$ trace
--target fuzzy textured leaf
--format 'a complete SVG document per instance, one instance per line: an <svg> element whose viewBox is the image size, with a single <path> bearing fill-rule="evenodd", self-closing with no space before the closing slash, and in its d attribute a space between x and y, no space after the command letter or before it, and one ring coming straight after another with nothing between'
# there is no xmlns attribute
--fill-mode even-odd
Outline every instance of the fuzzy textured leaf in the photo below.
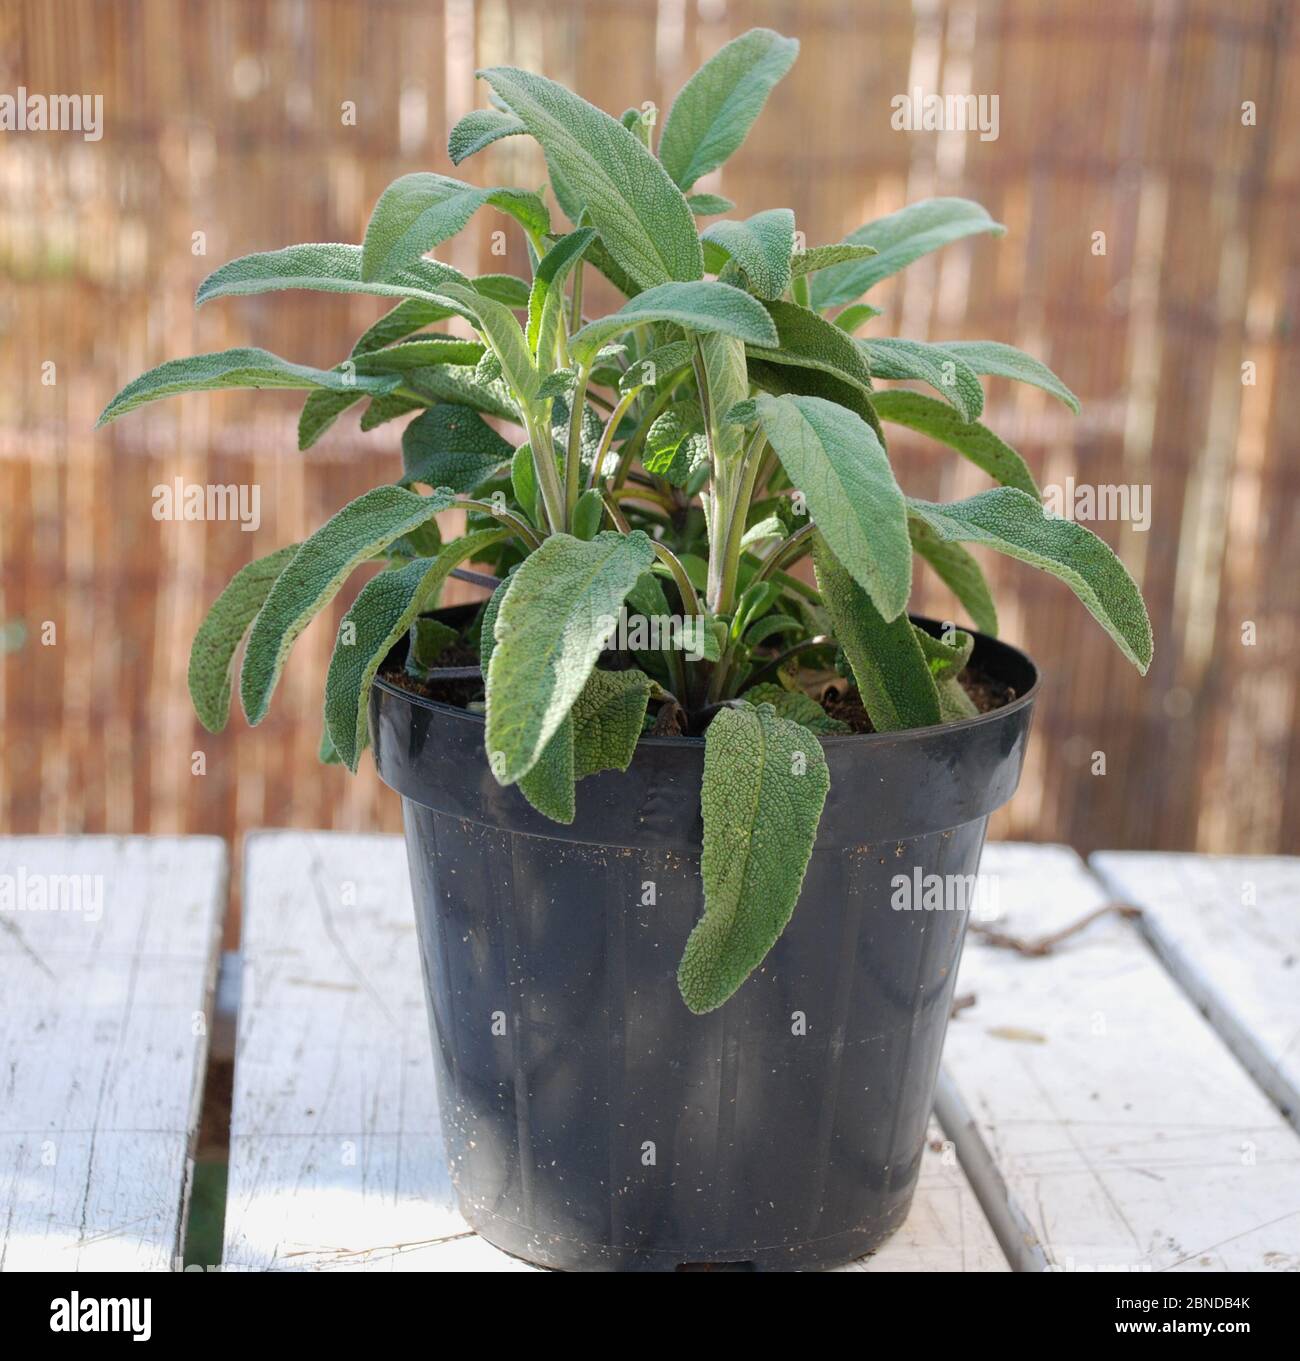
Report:
<svg viewBox="0 0 1300 1361"><path fill-rule="evenodd" d="M997 637L998 621L995 605L985 577L977 561L959 544L942 540L923 522L913 517L909 519L909 532L915 552L924 559L964 606L976 628L991 637Z"/></svg>
<svg viewBox="0 0 1300 1361"><path fill-rule="evenodd" d="M810 515L842 564L869 595L884 618L895 619L905 610L910 592L912 555L907 529L906 506L884 450L872 429L853 413L822 399L811 397L773 397L763 394L754 400L754 410L766 436L796 488L805 494Z"/></svg>
<svg viewBox="0 0 1300 1361"><path fill-rule="evenodd" d="M471 408L444 403L429 409L407 425L402 436L403 470L402 485L421 483L467 493L511 460L515 450Z"/></svg>
<svg viewBox="0 0 1300 1361"><path fill-rule="evenodd" d="M829 774L819 741L807 728L778 716L771 706L746 706L720 710L707 728L701 802L704 829L701 868L705 897L705 912L690 934L678 971L679 988L686 1005L697 1014L713 1010L727 1000L769 952L795 910L829 785Z"/></svg>
<svg viewBox="0 0 1300 1361"><path fill-rule="evenodd" d="M564 284L598 234L592 228L581 228L561 238L553 244L538 264L528 302L527 340L531 349L540 361L552 353L561 326Z"/></svg>
<svg viewBox="0 0 1300 1361"><path fill-rule="evenodd" d="M954 449L1004 485L1016 488L1037 499L1039 490L1032 473L1020 454L980 422L966 421L951 407L922 394L901 390L873 394L873 405L881 419L927 434Z"/></svg>
<svg viewBox="0 0 1300 1361"><path fill-rule="evenodd" d="M224 389L255 389L328 390L337 392L381 394L392 390L402 380L393 375L367 377L295 364L260 348L240 348L165 362L132 381L109 402L96 423L96 429L147 403L187 392Z"/></svg>
<svg viewBox="0 0 1300 1361"><path fill-rule="evenodd" d="M422 612L435 606L438 593L451 570L505 537L504 530L486 530L468 534L445 546L435 558L416 558L398 570L382 572L368 582L340 624L326 679L325 722L336 754L354 773L366 742L368 724L367 707L373 679L384 659Z"/></svg>
<svg viewBox="0 0 1300 1361"><path fill-rule="evenodd" d="M975 373L1003 377L1038 387L1056 397L1077 415L1080 409L1078 398L1045 364L1013 346L993 341L943 341L943 348L962 359Z"/></svg>
<svg viewBox="0 0 1300 1361"><path fill-rule="evenodd" d="M598 668L593 670L572 708L574 765L575 778L580 779L607 769L627 770L642 732L643 722L653 683L649 677L637 670L607 671Z"/></svg>
<svg viewBox="0 0 1300 1361"><path fill-rule="evenodd" d="M983 409L984 395L978 376L963 360L943 347L897 338L883 338L856 341L866 355L873 377L894 380L920 380L933 387L964 421L970 423L977 421Z"/></svg>
<svg viewBox="0 0 1300 1361"><path fill-rule="evenodd" d="M647 289L631 299L615 313L589 323L571 337L570 348L576 358L591 358L613 337L633 328L655 322L667 322L697 333L726 335L756 346L774 346L778 339L777 332L763 304L741 289L714 280L686 283L668 283Z"/></svg>
<svg viewBox="0 0 1300 1361"><path fill-rule="evenodd" d="M363 561L454 503L452 496L441 492L425 498L397 486L383 486L371 490L347 505L300 545L271 589L252 626L240 676L240 698L249 723L255 725L264 718L291 646L313 616L333 598L351 572Z"/></svg>
<svg viewBox="0 0 1300 1361"><path fill-rule="evenodd" d="M743 222L726 220L712 224L703 234L703 240L722 250L742 272L756 295L765 300L778 299L790 286L792 278L792 255L794 243L795 217L792 210L779 208L758 213Z"/></svg>
<svg viewBox="0 0 1300 1361"><path fill-rule="evenodd" d="M815 699L802 691L790 691L772 682L754 686L745 692L742 698L754 705L766 703L771 705L779 716L798 723L819 735L839 735L851 732L850 725L830 716Z"/></svg>
<svg viewBox="0 0 1300 1361"><path fill-rule="evenodd" d="M464 275L449 266L430 260L420 260L389 280L366 281L361 274L362 247L336 243L307 243L238 258L217 269L200 284L195 299L197 307L217 297L250 295L282 290L306 290L428 300L447 282L466 282Z"/></svg>
<svg viewBox="0 0 1300 1361"><path fill-rule="evenodd" d="M553 534L519 566L501 604L493 629L496 642L487 676L487 750L494 775L502 785L515 782L530 770L574 703L615 625L624 598L656 558L651 541L641 530L625 535L606 530L587 543L565 534Z"/></svg>
<svg viewBox="0 0 1300 1361"><path fill-rule="evenodd" d="M205 728L214 733L222 731L228 722L234 656L275 581L299 547L292 544L248 564L238 571L207 612L194 638L188 665L188 685L195 713Z"/></svg>
<svg viewBox="0 0 1300 1361"><path fill-rule="evenodd" d="M362 279L369 281L389 279L415 263L428 251L460 231L479 208L488 204L515 218L534 239L543 236L550 228L549 213L540 198L532 192L507 188L482 188L432 172L417 172L400 177L385 189L374 209L366 229L361 266Z"/></svg>
<svg viewBox="0 0 1300 1361"><path fill-rule="evenodd" d="M549 164L578 196L612 256L643 289L672 280L698 280L703 272L702 254L691 211L681 192L649 150L618 121L551 80L504 65L479 71L545 150Z"/></svg>
<svg viewBox="0 0 1300 1361"><path fill-rule="evenodd" d="M940 504L908 499L909 514L923 522L940 540L981 544L1042 569L1065 581L1126 656L1145 675L1154 652L1149 617L1137 587L1124 565L1104 541L1077 522L1048 516L1039 502L1022 491L1001 486L959 502Z"/></svg>
<svg viewBox="0 0 1300 1361"><path fill-rule="evenodd" d="M768 301L765 306L776 328L777 338L774 346L751 350L751 358L770 363L816 370L853 385L866 394L871 392L870 368L862 350L842 329L813 312L796 304L782 301Z"/></svg>
<svg viewBox="0 0 1300 1361"><path fill-rule="evenodd" d="M942 721L938 690L910 621L904 613L887 622L867 595L831 552L821 534L814 537L813 560L824 606L831 617L835 637L848 659L864 706L876 731L883 732L933 725Z"/></svg>
<svg viewBox="0 0 1300 1361"><path fill-rule="evenodd" d="M728 159L740 146L763 107L770 92L791 67L799 51L799 42L767 29L753 29L725 45L693 75L674 100L664 124L658 155L672 180L684 190Z"/></svg>
<svg viewBox="0 0 1300 1361"><path fill-rule="evenodd" d="M493 108L472 111L460 119L449 135L448 154L453 164L458 165L472 155L504 137L526 134L528 130L520 119L510 113Z"/></svg>
<svg viewBox="0 0 1300 1361"><path fill-rule="evenodd" d="M972 234L987 232L1000 236L1007 229L992 219L981 205L961 198L945 197L919 201L862 227L845 238L850 244L867 244L876 248L876 257L835 266L817 273L811 286L814 305L820 309L853 301L881 280L901 270L921 256Z"/></svg>

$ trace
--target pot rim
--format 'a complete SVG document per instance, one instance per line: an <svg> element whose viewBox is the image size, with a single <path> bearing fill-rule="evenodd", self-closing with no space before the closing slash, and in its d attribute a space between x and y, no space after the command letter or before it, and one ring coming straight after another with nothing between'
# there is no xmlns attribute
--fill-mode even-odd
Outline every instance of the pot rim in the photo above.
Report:
<svg viewBox="0 0 1300 1361"><path fill-rule="evenodd" d="M1013 654L1033 672L1034 680L1028 689L1007 704L972 717L920 727L869 733L819 734L818 739L823 747L840 747L856 743L895 742L903 738L921 737L939 732L962 732L1005 719L1035 702L1043 682L1043 670L1026 652L1012 644L971 629L966 629L976 640L976 653L984 647L1003 649ZM485 715L443 701L433 700L385 680L377 671L372 683L389 695L433 712L457 715L484 725ZM706 739L701 736L643 736L638 740L637 747L664 748L702 748ZM909 613L909 620L924 625L938 625L941 623L926 616Z"/></svg>

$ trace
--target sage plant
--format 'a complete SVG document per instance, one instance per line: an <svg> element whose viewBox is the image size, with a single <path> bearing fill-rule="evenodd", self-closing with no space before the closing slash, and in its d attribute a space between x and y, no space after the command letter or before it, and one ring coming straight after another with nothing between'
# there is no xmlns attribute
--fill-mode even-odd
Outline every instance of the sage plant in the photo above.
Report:
<svg viewBox="0 0 1300 1361"><path fill-rule="evenodd" d="M378 200L361 245L303 244L237 259L203 281L196 302L287 289L373 294L394 304L331 370L306 367L253 348L166 362L121 390L100 423L175 392L238 387L305 389L298 441L305 450L354 405L366 431L403 419L400 475L349 503L311 536L244 567L211 607L194 642L188 681L199 719L214 732L226 723L240 644L239 699L250 724L264 719L293 641L358 568L378 566L343 618L326 679L323 756L355 770L368 740L368 694L379 668L408 634L405 670L428 678L448 650L474 643L483 661L485 754L493 775L559 823L574 819L576 784L597 771L626 768L650 726L704 737L702 909L677 975L685 1004L700 1013L722 1005L767 953L794 911L830 781L820 739L847 730L820 705L809 678L839 676L879 733L967 720L976 709L959 680L975 640L956 627L937 638L906 614L918 560L950 587L975 629L997 634L996 608L968 543L1006 554L1059 576L1140 671L1152 658L1150 623L1136 585L1109 547L1080 524L1046 515L1026 461L981 422L984 374L1033 383L1077 411L1074 395L1041 362L997 341L920 342L858 334L879 314L863 295L920 256L969 235L1004 230L973 201L932 198L865 225L837 243L806 246L788 206L734 218L732 203L695 186L738 148L798 52L796 41L759 28L727 44L686 83L658 130L649 106L613 118L547 78L505 66L478 71L492 99L453 128L448 154L457 165L505 137L532 136L544 150L551 192L473 185L437 172L403 175ZM942 505L904 495L889 464L888 425L921 431L978 465L993 485L967 499ZM486 207L506 216L526 238L532 275L467 277L429 255ZM475 562L499 583L467 630L431 616L447 576ZM590 270L602 274L627 301L607 316L587 314ZM629 619L678 620L680 627L608 647ZM444 543L435 516L456 506L467 512L465 533ZM468 323L473 340L435 329L452 317ZM810 554L817 586L791 569ZM913 379L933 392L886 386Z"/></svg>

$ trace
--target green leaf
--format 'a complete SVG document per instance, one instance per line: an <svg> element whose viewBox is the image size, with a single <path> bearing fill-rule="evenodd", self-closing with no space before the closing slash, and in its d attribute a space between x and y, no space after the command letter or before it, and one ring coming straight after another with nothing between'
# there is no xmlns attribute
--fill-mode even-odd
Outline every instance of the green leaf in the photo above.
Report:
<svg viewBox="0 0 1300 1361"><path fill-rule="evenodd" d="M417 558L397 570L382 572L367 583L341 622L326 678L325 720L331 740L340 759L355 773L366 740L368 699L374 676L385 658L422 612L435 605L441 586L452 569L505 537L505 531L493 529L471 533L449 544L433 559Z"/></svg>
<svg viewBox="0 0 1300 1361"><path fill-rule="evenodd" d="M770 704L779 716L798 723L819 735L846 734L852 731L851 726L830 716L817 701L802 691L789 691L774 683L757 684L740 697L752 705Z"/></svg>
<svg viewBox="0 0 1300 1361"><path fill-rule="evenodd" d="M727 1000L772 948L794 912L829 786L829 774L819 741L807 728L778 716L770 706L744 706L720 710L706 730L702 789L703 841L701 868L705 897L705 912L690 934L678 971L678 985L686 1005L697 1014L713 1010Z"/></svg>
<svg viewBox="0 0 1300 1361"><path fill-rule="evenodd" d="M843 309L834 319L834 324L850 335L866 322L882 314L881 310L865 303L854 303Z"/></svg>
<svg viewBox="0 0 1300 1361"><path fill-rule="evenodd" d="M572 822L576 812L574 760L574 729L572 716L567 714L543 750L536 763L517 783L517 787L534 808L553 820L566 825ZM482 673L486 678L495 646L495 621L511 580L517 571L515 567L493 593L486 604L480 626L480 660Z"/></svg>
<svg viewBox="0 0 1300 1361"><path fill-rule="evenodd" d="M300 546L274 584L253 624L241 671L241 702L249 722L255 725L265 717L274 690L293 642L319 610L327 605L356 566L454 503L450 494L438 493L425 498L399 487L383 486L371 490L344 507Z"/></svg>
<svg viewBox="0 0 1300 1361"><path fill-rule="evenodd" d="M643 358L630 365L619 380L620 393L626 394L640 387L661 388L692 363L693 351L691 343L687 341L675 341L658 346Z"/></svg>
<svg viewBox="0 0 1300 1361"><path fill-rule="evenodd" d="M803 250L794 255L791 263L793 276L799 278L841 263L863 260L877 254L875 248L869 245L842 242Z"/></svg>
<svg viewBox="0 0 1300 1361"><path fill-rule="evenodd" d="M647 289L628 301L619 311L589 323L570 337L570 348L575 358L590 359L611 338L628 330L654 322L667 322L697 333L727 335L757 346L771 346L777 343L777 332L763 304L739 288L714 281L699 281L688 283L668 283Z"/></svg>
<svg viewBox="0 0 1300 1361"><path fill-rule="evenodd" d="M574 773L578 780L607 769L626 771L641 735L648 701L655 683L638 670L605 671L598 668L593 670L572 708Z"/></svg>
<svg viewBox="0 0 1300 1361"><path fill-rule="evenodd" d="M790 209L774 209L759 213L742 222L728 220L715 223L703 233L703 240L720 249L743 273L755 294L762 299L777 299L790 287L792 276L791 258L794 246L795 216Z"/></svg>
<svg viewBox="0 0 1300 1361"><path fill-rule="evenodd" d="M894 380L921 380L936 389L966 424L977 421L983 409L984 399L983 389L975 372L962 360L943 347L897 338L881 338L855 342L865 351L873 377Z"/></svg>
<svg viewBox="0 0 1300 1361"><path fill-rule="evenodd" d="M1077 415L1080 409L1078 398L1045 364L1014 347L996 341L943 341L943 348L963 360L975 373L1002 377L1036 386L1055 396Z"/></svg>
<svg viewBox="0 0 1300 1361"><path fill-rule="evenodd" d="M605 507L601 492L596 488L590 488L579 496L574 508L572 528L574 536L585 541L591 540L600 529L604 517Z"/></svg>
<svg viewBox="0 0 1300 1361"><path fill-rule="evenodd" d="M218 297L259 294L272 291L299 290L365 294L427 301L436 297L443 283L466 281L464 276L451 267L432 260L420 260L388 281L366 281L361 274L362 247L335 243L310 243L242 257L217 269L200 284L196 294L196 307Z"/></svg>
<svg viewBox="0 0 1300 1361"><path fill-rule="evenodd" d="M744 431L726 419L732 407L748 398L750 386L745 344L732 336L704 335L695 341L698 353L697 386L700 391L704 418L716 466L722 468L738 460L744 446Z"/></svg>
<svg viewBox="0 0 1300 1361"><path fill-rule="evenodd" d="M972 234L984 232L1002 235L1006 228L992 219L981 205L959 198L935 198L920 201L860 228L845 239L850 243L872 245L878 252L874 258L836 266L820 272L812 283L813 304L819 309L853 301L878 282L899 271L924 254Z"/></svg>
<svg viewBox="0 0 1300 1361"><path fill-rule="evenodd" d="M958 544L942 541L921 521L911 517L909 521L909 532L914 549L931 567L964 606L976 628L991 637L997 637L998 623L995 605L982 571L974 558Z"/></svg>
<svg viewBox="0 0 1300 1361"><path fill-rule="evenodd" d="M752 29L724 46L690 78L676 98L665 121L659 148L659 156L670 177L684 190L725 161L738 149L763 107L770 92L792 65L799 51L799 42L766 29Z"/></svg>
<svg viewBox="0 0 1300 1361"><path fill-rule="evenodd" d="M404 669L407 674L419 678L426 678L430 669L434 667L440 655L461 637L458 630L432 617L420 616L413 621L409 633L408 651Z"/></svg>
<svg viewBox="0 0 1300 1361"><path fill-rule="evenodd" d="M977 716L979 709L960 684L958 677L968 661L973 649L974 638L968 633L957 629L950 644L916 625L912 626L934 680L938 694L941 717L945 722Z"/></svg>
<svg viewBox="0 0 1300 1361"><path fill-rule="evenodd" d="M872 429L851 411L814 397L772 397L762 393L753 404L762 429L793 483L805 496L810 515L840 561L871 598L886 619L895 619L905 610L910 592L912 556L903 495L895 480L885 452Z"/></svg>
<svg viewBox="0 0 1300 1361"><path fill-rule="evenodd" d="M395 393L371 399L360 421L361 432L367 432L381 425L417 410L425 409L430 403L411 399L406 396Z"/></svg>
<svg viewBox="0 0 1300 1361"><path fill-rule="evenodd" d="M751 358L770 363L817 370L856 387L865 394L871 391L870 370L863 353L855 342L841 329L817 314L796 304L782 301L770 301L764 304L777 330L776 345L751 352Z"/></svg>
<svg viewBox="0 0 1300 1361"><path fill-rule="evenodd" d="M440 403L407 424L402 437L403 469L402 486L417 483L450 489L457 492L469 492L512 459L514 448L470 408Z"/></svg>
<svg viewBox="0 0 1300 1361"><path fill-rule="evenodd" d="M453 164L458 165L470 156L496 141L509 136L527 134L527 129L520 119L509 113L493 108L473 111L461 118L449 134L448 153Z"/></svg>
<svg viewBox="0 0 1300 1361"><path fill-rule="evenodd" d="M408 377L405 385L426 397L430 403L444 401L469 407L484 414L519 423L521 415L515 398L504 381L480 382L474 366L452 366L448 365L421 370ZM368 428L363 418L362 429Z"/></svg>
<svg viewBox="0 0 1300 1361"><path fill-rule="evenodd" d="M687 203L695 217L713 216L734 210L735 205L733 201L723 196L706 193L693 193L686 196Z"/></svg>
<svg viewBox="0 0 1300 1361"><path fill-rule="evenodd" d="M698 402L692 399L672 403L654 420L646 434L642 459L646 471L664 477L676 486L684 486L696 469L708 459L708 447L704 435L704 423Z"/></svg>
<svg viewBox="0 0 1300 1361"><path fill-rule="evenodd" d="M478 293L471 286L452 284L444 287L444 294L452 300L461 303L471 315L475 326L485 338L500 362L505 384L516 399L523 403L532 401L540 379L523 331L510 308Z"/></svg>
<svg viewBox="0 0 1300 1361"><path fill-rule="evenodd" d="M830 616L836 638L849 661L864 706L876 731L883 732L933 725L942 721L937 688L910 621L904 613L887 622L828 547L821 534L814 536L813 560L823 604Z"/></svg>
<svg viewBox="0 0 1300 1361"><path fill-rule="evenodd" d="M562 319L564 285L570 273L577 266L597 235L593 228L581 228L561 238L553 244L538 264L528 302L527 340L530 348L539 360L552 355Z"/></svg>
<svg viewBox="0 0 1300 1361"><path fill-rule="evenodd" d="M1145 675L1152 657L1152 634L1147 612L1138 588L1121 561L1103 540L1076 522L1047 516L1039 502L1020 490L1004 487L989 490L957 503L938 504L909 499L909 514L921 521L942 541L978 543L1043 569L1065 581L1133 664Z"/></svg>
<svg viewBox="0 0 1300 1361"><path fill-rule="evenodd" d="M411 334L454 314L450 309L440 304L420 299L407 298L401 301L364 332L354 345L351 352L352 357L373 352L407 338Z"/></svg>
<svg viewBox="0 0 1300 1361"><path fill-rule="evenodd" d="M339 367L345 371L350 364L357 374L406 373L442 364L463 365L479 363L484 353L484 346L476 341L444 335L430 335L409 340L357 355Z"/></svg>
<svg viewBox="0 0 1300 1361"><path fill-rule="evenodd" d="M511 465L511 482L516 501L532 525L540 527L541 521L539 502L539 491L536 480L536 471L530 444L525 443L515 450Z"/></svg>
<svg viewBox="0 0 1300 1361"><path fill-rule="evenodd" d="M294 364L262 349L242 348L168 361L135 379L114 397L99 416L96 429L147 403L186 392L225 389L262 389L267 388L305 390L322 389L337 392L386 393L401 382L397 375L366 377Z"/></svg>
<svg viewBox="0 0 1300 1361"><path fill-rule="evenodd" d="M428 325L452 315L451 310L441 305L417 299L404 299L363 333L352 348L351 358L380 349L404 338ZM299 449L303 451L313 446L345 410L364 398L364 393L339 393L328 391L313 391L307 398L300 414L298 431ZM414 409L414 404L409 404L402 409Z"/></svg>
<svg viewBox="0 0 1300 1361"><path fill-rule="evenodd" d="M298 545L294 544L280 549L241 568L211 606L195 635L189 659L188 684L193 706L200 721L209 732L217 733L223 730L228 720L234 656L275 581L297 550Z"/></svg>
<svg viewBox="0 0 1300 1361"><path fill-rule="evenodd" d="M402 175L383 192L370 217L363 245L361 276L365 281L387 280L417 262L428 251L460 231L479 208L488 203L516 219L534 239L550 230L549 214L540 198L531 192L505 188L481 188L428 171Z"/></svg>
<svg viewBox="0 0 1300 1361"><path fill-rule="evenodd" d="M884 433L872 404L872 394L859 385L826 371L807 367L767 363L756 358L762 351L750 350L748 362L748 379L759 389L775 396L805 396L821 398L850 410L871 427L884 445Z"/></svg>
<svg viewBox="0 0 1300 1361"><path fill-rule="evenodd" d="M957 451L1005 486L1014 487L1037 499L1039 491L1033 475L1021 455L984 425L965 421L950 407L922 394L901 390L877 391L873 396L873 404L880 418L929 435Z"/></svg>
<svg viewBox="0 0 1300 1361"><path fill-rule="evenodd" d="M503 784L513 783L530 770L574 703L615 625L623 599L656 558L650 539L639 530L626 535L606 530L587 543L565 534L553 534L522 563L512 579L495 621L495 646L487 675L487 749L494 776Z"/></svg>
<svg viewBox="0 0 1300 1361"><path fill-rule="evenodd" d="M516 68L496 67L479 71L544 148L549 163L582 200L587 213L615 260L644 288L674 280L697 280L702 275L702 254L692 215L680 190L640 140L617 121L554 82Z"/></svg>
<svg viewBox="0 0 1300 1361"><path fill-rule="evenodd" d="M479 293L513 309L522 309L527 307L530 294L530 285L528 281L518 276L506 273L491 273L475 277L472 281L473 286Z"/></svg>

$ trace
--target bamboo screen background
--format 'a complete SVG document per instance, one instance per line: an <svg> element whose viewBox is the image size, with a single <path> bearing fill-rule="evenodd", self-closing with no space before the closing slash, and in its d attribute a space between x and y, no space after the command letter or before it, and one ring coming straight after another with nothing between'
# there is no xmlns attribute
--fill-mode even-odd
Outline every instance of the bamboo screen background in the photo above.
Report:
<svg viewBox="0 0 1300 1361"><path fill-rule="evenodd" d="M930 256L875 291L877 334L1007 340L1045 359L1083 399L1079 419L1037 391L990 380L986 420L1025 455L1042 483L1149 484L1152 525L1096 524L1137 576L1152 610L1157 652L1150 677L1139 679L1060 582L986 555L1007 638L1030 648L1048 675L1023 786L992 834L1095 846L1294 852L1300 816L1297 605L1300 577L1295 369L1300 288L1300 16L1283 0L990 3L685 0L315 0L5 0L0 9L0 89L104 94L104 137L92 144L72 134L0 135L0 530L3 567L0 822L5 832L209 832L232 840L263 825L396 829L399 806L367 767L357 779L315 763L324 668L343 601L302 636L263 729L204 734L184 690L189 641L205 607L240 564L303 535L397 466L399 426L360 436L352 413L309 455L296 452L297 394L202 394L156 405L94 434L95 415L122 383L163 358L248 344L322 367L339 361L383 301L291 293L191 307L196 282L229 257L303 240L359 240L372 204L390 178L417 168L447 171L447 128L486 96L474 65L508 62L544 71L613 113L651 98L663 107L697 64L733 35L760 23L800 37L803 52L740 154L701 186L733 197L741 214L789 204L810 244L833 241L866 220L933 193L975 197L1010 229ZM174 480L260 485L262 526L155 522L152 487ZM918 86L929 92L999 95L999 136L891 130L890 98ZM954 455L895 434L890 450L907 491L946 500L979 491L984 478ZM509 222L485 210L441 255L465 271L527 270L516 233L505 261L490 255L490 231ZM540 183L537 148L521 137L488 149L457 172L479 183ZM927 575L914 603L945 618L953 601Z"/></svg>

